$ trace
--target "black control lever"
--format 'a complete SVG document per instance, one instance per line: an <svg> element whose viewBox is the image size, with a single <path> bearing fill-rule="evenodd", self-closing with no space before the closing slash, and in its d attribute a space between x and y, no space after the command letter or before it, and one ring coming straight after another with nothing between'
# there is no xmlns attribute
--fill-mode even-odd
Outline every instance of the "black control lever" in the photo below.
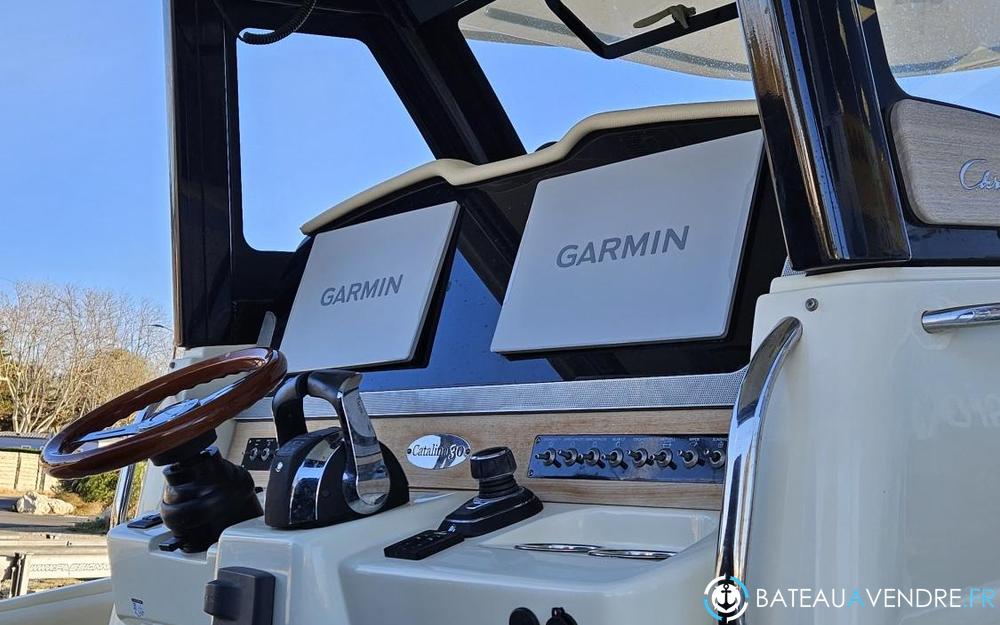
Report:
<svg viewBox="0 0 1000 625"><path fill-rule="evenodd" d="M303 401L308 392L306 386L309 374L307 373L290 378L275 391L272 402L273 417L279 448L296 437L307 433Z"/></svg>
<svg viewBox="0 0 1000 625"><path fill-rule="evenodd" d="M514 478L516 462L510 449L506 447L493 447L474 453L470 458L471 475L480 483L478 494L447 516L441 524L438 530L460 534L465 537L479 536L513 524L533 516L542 510L543 504L532 491L519 485Z"/></svg>

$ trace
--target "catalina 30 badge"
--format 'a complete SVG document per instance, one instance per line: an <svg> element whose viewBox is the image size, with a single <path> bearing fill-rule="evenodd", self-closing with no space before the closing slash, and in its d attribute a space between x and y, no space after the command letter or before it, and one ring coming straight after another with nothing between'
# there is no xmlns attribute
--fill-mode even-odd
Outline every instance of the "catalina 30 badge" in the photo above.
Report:
<svg viewBox="0 0 1000 625"><path fill-rule="evenodd" d="M411 464L420 468L432 470L446 469L463 463L471 453L471 447L465 439L453 434L429 434L414 440L408 447L406 451L406 457Z"/></svg>

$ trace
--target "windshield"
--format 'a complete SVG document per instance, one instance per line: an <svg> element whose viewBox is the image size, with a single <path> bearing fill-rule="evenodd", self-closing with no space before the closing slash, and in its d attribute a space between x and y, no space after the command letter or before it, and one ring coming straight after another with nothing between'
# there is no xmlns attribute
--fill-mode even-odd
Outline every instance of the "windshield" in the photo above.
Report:
<svg viewBox="0 0 1000 625"><path fill-rule="evenodd" d="M710 77L749 79L749 69L738 19L712 27L621 58L646 65ZM548 8L543 0L497 0L464 17L460 22L460 28L468 39L499 42L541 45L586 50L583 44ZM605 43L611 43L666 24L673 18L668 17L642 28L635 28L634 24L663 10L667 3L653 0L636 0L623 9L617 3L589 0L569 0L564 3ZM726 3L718 0L689 0L686 5L700 11L710 10Z"/></svg>
<svg viewBox="0 0 1000 625"><path fill-rule="evenodd" d="M887 56L895 76L934 74L992 67L1000 64L1000 3L996 0L941 0L934 2L911 0L877 0L876 4Z"/></svg>
<svg viewBox="0 0 1000 625"><path fill-rule="evenodd" d="M900 76L949 72L1000 65L1000 0L874 0L886 42L887 55L895 73ZM701 75L749 80L749 69L738 19L679 38L626 57L635 62ZM583 45L550 11L543 0L498 0L462 19L461 28L468 38L583 49ZM662 12L669 3L652 0L632 0L628 2L608 2L604 0L564 0L565 5L607 44L658 27L674 19L668 15L655 22L644 19ZM727 3L719 0L689 0L683 4L701 14ZM876 13L861 6L862 19L869 19Z"/></svg>
<svg viewBox="0 0 1000 625"><path fill-rule="evenodd" d="M958 105L1000 115L1000 0L967 0L960 1L927 3L907 2L879 2L879 21L890 66L901 87L910 95Z"/></svg>
<svg viewBox="0 0 1000 625"><path fill-rule="evenodd" d="M666 46L651 48L614 60L603 59L586 49L570 31L550 13L542 0L499 0L463 18L459 24L468 39L471 48L526 148L532 150L559 139L576 123L588 116L602 112L681 103L749 100L755 97L750 81L735 80L748 70L744 56L735 62L721 62L694 53L700 42L717 41L717 50L734 43L734 53L743 51L738 23L734 21L673 40ZM566 4L583 20L593 19L597 5L583 6L582 0L572 0ZM636 15L647 18L663 5L644 0ZM621 13L623 21L607 25L609 30L625 36L632 34L618 28L632 27ZM709 9L722 2L716 1L700 3Z"/></svg>

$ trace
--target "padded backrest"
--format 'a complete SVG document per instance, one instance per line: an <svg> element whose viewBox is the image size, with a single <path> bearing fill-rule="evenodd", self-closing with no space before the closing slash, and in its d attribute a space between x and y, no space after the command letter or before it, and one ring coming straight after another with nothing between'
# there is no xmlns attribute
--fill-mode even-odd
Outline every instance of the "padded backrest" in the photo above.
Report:
<svg viewBox="0 0 1000 625"><path fill-rule="evenodd" d="M439 159L417 167L344 200L305 223L301 228L304 235L312 234L351 212L399 191L435 179L442 179L456 187L479 183L554 163L566 157L581 140L596 132L666 122L757 115L756 100L726 102L671 105L602 113L586 118L572 127L562 139L536 152L483 165L475 165L457 159Z"/></svg>

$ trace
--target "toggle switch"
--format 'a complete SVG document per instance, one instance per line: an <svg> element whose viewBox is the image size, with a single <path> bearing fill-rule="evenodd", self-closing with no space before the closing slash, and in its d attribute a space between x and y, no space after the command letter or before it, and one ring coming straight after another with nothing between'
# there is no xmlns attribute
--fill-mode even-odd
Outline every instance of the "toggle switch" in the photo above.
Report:
<svg viewBox="0 0 1000 625"><path fill-rule="evenodd" d="M654 459L657 465L662 468L670 467L673 463L673 455L671 449L662 449L654 455Z"/></svg>
<svg viewBox="0 0 1000 625"><path fill-rule="evenodd" d="M682 451L680 455L685 467L689 469L694 467L698 464L699 460L699 454L695 451L690 449Z"/></svg>
<svg viewBox="0 0 1000 625"><path fill-rule="evenodd" d="M566 461L567 466L571 466L576 463L581 461L581 457L576 448L570 448L565 450L561 450L557 453Z"/></svg>
<svg viewBox="0 0 1000 625"><path fill-rule="evenodd" d="M721 450L714 450L709 453L709 463L711 467L716 469L720 468L724 466L726 462L726 454Z"/></svg>
<svg viewBox="0 0 1000 625"><path fill-rule="evenodd" d="M542 461L544 466L549 466L555 463L557 459L557 455L555 449L549 448L535 455L535 458Z"/></svg>
<svg viewBox="0 0 1000 625"><path fill-rule="evenodd" d="M590 448L583 456L583 460L587 465L592 466L598 465L603 466L601 459L602 455L600 450L596 448Z"/></svg>
<svg viewBox="0 0 1000 625"><path fill-rule="evenodd" d="M620 448L616 448L611 451L607 453L606 458L608 463L611 467L616 468L622 465L625 457L624 451Z"/></svg>
<svg viewBox="0 0 1000 625"><path fill-rule="evenodd" d="M629 451L629 456L634 460L636 467L647 465L650 461L650 457L648 451L644 448L640 448L637 450L633 450Z"/></svg>

